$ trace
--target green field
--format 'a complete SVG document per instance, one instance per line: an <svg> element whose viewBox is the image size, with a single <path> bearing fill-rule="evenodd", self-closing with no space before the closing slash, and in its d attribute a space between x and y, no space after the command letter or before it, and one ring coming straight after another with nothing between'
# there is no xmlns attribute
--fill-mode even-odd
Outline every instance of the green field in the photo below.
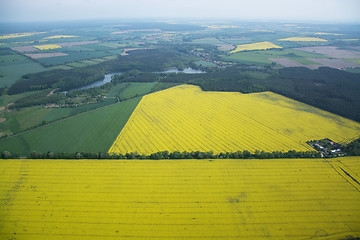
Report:
<svg viewBox="0 0 360 240"><path fill-rule="evenodd" d="M48 70L39 64L21 55L15 54L10 54L8 55L0 55L0 72L2 73L3 77L0 78L0 88L5 86L9 87L10 86L18 80L21 76L25 74L39 72Z"/></svg>
<svg viewBox="0 0 360 240"><path fill-rule="evenodd" d="M68 116L71 110L70 108L46 108L38 106L36 107L30 107L12 111L10 112L3 111L0 116L5 118L7 121L0 123L0 131L1 135L16 133L35 126L42 124L43 121L48 122L63 118Z"/></svg>
<svg viewBox="0 0 360 240"><path fill-rule="evenodd" d="M116 97L120 96L121 92L125 90L124 89L130 85L130 83L123 83L119 84L113 87L106 95L106 97Z"/></svg>
<svg viewBox="0 0 360 240"><path fill-rule="evenodd" d="M218 66L214 63L202 60L195 62L196 65L206 67L214 67Z"/></svg>
<svg viewBox="0 0 360 240"><path fill-rule="evenodd" d="M127 99L146 94L151 92L152 88L157 84L154 82L150 83L132 83L121 92L120 97L122 99Z"/></svg>
<svg viewBox="0 0 360 240"><path fill-rule="evenodd" d="M235 53L229 56L223 56L222 58L227 61L232 61L241 63L262 64L271 64L272 62L269 58L288 58L303 64L306 65L313 64L317 64L305 58L323 58L326 56L319 54L306 52L293 49L280 49L278 50L253 51L241 52Z"/></svg>
<svg viewBox="0 0 360 240"><path fill-rule="evenodd" d="M219 45L224 45L225 43L215 38L204 38L200 39L197 39L192 41L193 43L200 44L204 44Z"/></svg>
<svg viewBox="0 0 360 240"><path fill-rule="evenodd" d="M38 59L39 62L45 65L61 65L72 62L97 58L101 58L106 56L113 55L112 53L103 51L90 51L86 52L65 52L69 55L65 56L61 56L48 58L42 58Z"/></svg>
<svg viewBox="0 0 360 240"><path fill-rule="evenodd" d="M9 151L13 153L19 153L28 154L33 151L42 152L46 152L50 151L57 152L75 152L79 151L94 152L107 152L111 145L114 141L127 121L133 111L141 99L141 97L109 106L72 117L55 123L5 139L0 140L0 151Z"/></svg>
<svg viewBox="0 0 360 240"><path fill-rule="evenodd" d="M151 91L156 84L155 82L150 82L152 83L124 83L117 85L105 96L110 97L120 97L120 99L129 99L134 97L143 95L151 92Z"/></svg>

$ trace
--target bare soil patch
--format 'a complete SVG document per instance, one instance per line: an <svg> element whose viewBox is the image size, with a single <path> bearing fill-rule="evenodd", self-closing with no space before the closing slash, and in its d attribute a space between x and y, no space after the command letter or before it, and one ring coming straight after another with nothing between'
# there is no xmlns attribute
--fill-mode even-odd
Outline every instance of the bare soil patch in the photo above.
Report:
<svg viewBox="0 0 360 240"><path fill-rule="evenodd" d="M12 50L17 51L21 53L28 52L34 52L40 50L32 46L23 46L21 47L11 47Z"/></svg>
<svg viewBox="0 0 360 240"><path fill-rule="evenodd" d="M220 51L221 50L231 50L235 49L235 46L230 44L226 44L222 45L217 45Z"/></svg>
<svg viewBox="0 0 360 240"><path fill-rule="evenodd" d="M360 64L345 61L341 59L337 59L319 58L307 58L310 60L321 64L328 67L340 69L347 68L353 68L360 67Z"/></svg>
<svg viewBox="0 0 360 240"><path fill-rule="evenodd" d="M11 112L13 110L9 109L10 106L16 104L13 102L6 105L7 111L7 112Z"/></svg>
<svg viewBox="0 0 360 240"><path fill-rule="evenodd" d="M329 46L320 46L318 47L313 47L295 48L298 50L309 52L322 54L333 58L360 58L360 52L349 50L338 49L337 47Z"/></svg>
<svg viewBox="0 0 360 240"><path fill-rule="evenodd" d="M275 62L284 66L285 67L305 67L311 69L316 69L320 67L322 65L305 65L290 59L286 58L269 58L269 60Z"/></svg>
<svg viewBox="0 0 360 240"><path fill-rule="evenodd" d="M55 44L60 46L63 47L69 47L74 46L85 45L99 43L99 41L84 41L80 42L68 42Z"/></svg>
<svg viewBox="0 0 360 240"><path fill-rule="evenodd" d="M0 118L0 123L7 121L6 120L6 118Z"/></svg>
<svg viewBox="0 0 360 240"><path fill-rule="evenodd" d="M54 94L55 91L59 89L60 88L55 88L57 89L53 89L52 92L51 90L49 94L47 94L47 98L48 97Z"/></svg>
<svg viewBox="0 0 360 240"><path fill-rule="evenodd" d="M0 111L3 111L5 108L5 106L0 106Z"/></svg>
<svg viewBox="0 0 360 240"><path fill-rule="evenodd" d="M61 56L65 56L69 55L64 53L58 52L56 53L39 53L29 54L25 54L25 55L34 59L44 58L55 57Z"/></svg>

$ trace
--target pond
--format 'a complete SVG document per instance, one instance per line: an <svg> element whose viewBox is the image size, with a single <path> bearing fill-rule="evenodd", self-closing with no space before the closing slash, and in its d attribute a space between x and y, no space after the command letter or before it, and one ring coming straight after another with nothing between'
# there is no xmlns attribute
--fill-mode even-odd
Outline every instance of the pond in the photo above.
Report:
<svg viewBox="0 0 360 240"><path fill-rule="evenodd" d="M120 72L116 72L118 73L113 73L107 74L105 75L103 80L97 81L87 85L80 87L72 89L69 91L78 90L83 90L95 87L99 87L111 81L112 77L116 75L121 75L122 73Z"/></svg>
<svg viewBox="0 0 360 240"><path fill-rule="evenodd" d="M200 70L198 70L190 68L185 68L184 70L180 71L176 68L172 68L161 72L158 73L179 73L194 74L205 73L204 71Z"/></svg>
<svg viewBox="0 0 360 240"><path fill-rule="evenodd" d="M90 88L99 87L111 81L112 77L115 75L119 75L123 74L120 72L116 72L118 73L113 73L107 74L105 75L103 80L97 81L87 85L80 87L72 89L69 91L82 90L88 89ZM206 73L203 71L190 68L185 68L185 69L181 71L176 68L172 68L161 72L155 72L158 73L178 73L195 74ZM68 91L63 92L66 94L67 92Z"/></svg>

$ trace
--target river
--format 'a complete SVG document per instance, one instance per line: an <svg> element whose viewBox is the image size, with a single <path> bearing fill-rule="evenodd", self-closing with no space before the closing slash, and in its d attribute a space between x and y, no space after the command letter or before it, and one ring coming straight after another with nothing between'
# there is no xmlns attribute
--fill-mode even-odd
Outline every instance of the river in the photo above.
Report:
<svg viewBox="0 0 360 240"><path fill-rule="evenodd" d="M82 90L88 89L90 88L99 87L111 81L112 77L115 75L119 75L123 74L120 72L116 72L118 73L113 73L107 74L105 75L103 80L97 81L87 85L80 87L72 89L69 91ZM200 70L193 69L191 68L187 68L181 71L180 71L176 68L172 68L161 72L155 72L158 73L177 73L196 74L205 73L204 71ZM67 92L68 91L63 92L66 94Z"/></svg>

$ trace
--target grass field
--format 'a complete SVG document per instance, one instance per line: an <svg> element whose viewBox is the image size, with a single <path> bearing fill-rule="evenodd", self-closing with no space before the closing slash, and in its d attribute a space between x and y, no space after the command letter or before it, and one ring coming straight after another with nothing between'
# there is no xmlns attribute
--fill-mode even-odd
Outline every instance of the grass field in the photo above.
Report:
<svg viewBox="0 0 360 240"><path fill-rule="evenodd" d="M15 153L21 153L26 154L32 151L43 152L53 151L54 152L75 152L79 151L96 152L106 152L114 141L140 100L140 98L136 98L131 100L99 109L72 117L46 126L5 139L0 139L0 151L6 150Z"/></svg>
<svg viewBox="0 0 360 240"><path fill-rule="evenodd" d="M123 83L116 86L108 93L105 95L108 97L120 97L120 99L129 99L134 97L143 95L151 92L151 91L156 84L155 82L150 82L152 83Z"/></svg>
<svg viewBox="0 0 360 240"><path fill-rule="evenodd" d="M199 66L210 67L216 67L217 65L215 63L202 60L200 60L194 63Z"/></svg>
<svg viewBox="0 0 360 240"><path fill-rule="evenodd" d="M47 70L47 69L42 66L38 63L34 62L31 60L21 55L15 54L10 54L8 55L1 55L0 58L0 72L5 76L1 78L0 79L0 88L5 86L9 87L14 83L23 75L28 73L32 73L39 72Z"/></svg>
<svg viewBox="0 0 360 240"><path fill-rule="evenodd" d="M303 151L312 150L306 143L307 140L329 138L337 142L347 142L360 136L360 124L270 92L247 94L223 92L203 92L199 87L188 85L182 85L170 89L144 96L115 142L108 152L113 153L123 153L135 152L149 154L160 151L213 151L214 153L247 150L251 151L262 150L269 152L295 150Z"/></svg>
<svg viewBox="0 0 360 240"><path fill-rule="evenodd" d="M192 41L193 43L200 44L206 44L217 45L221 45L225 44L225 43L215 38L203 38L201 39L197 39Z"/></svg>
<svg viewBox="0 0 360 240"><path fill-rule="evenodd" d="M274 50L253 51L243 52L239 52L232 54L229 56L222 56L223 59L227 61L233 61L242 63L263 64L271 64L272 62L269 58L287 58L296 61L305 65L316 64L306 58L324 58L325 56L321 54L313 53L292 49L272 49Z"/></svg>
<svg viewBox="0 0 360 240"><path fill-rule="evenodd" d="M70 35L54 35L52 36L46 37L43 39L51 39L66 38L71 38L78 37L80 36Z"/></svg>
<svg viewBox="0 0 360 240"><path fill-rule="evenodd" d="M156 84L155 82L150 82L152 83L130 83L130 85L123 90L120 94L120 98L125 99L134 98L132 97L143 95L149 93Z"/></svg>
<svg viewBox="0 0 360 240"><path fill-rule="evenodd" d="M243 51L260 50L264 50L276 48L283 48L272 43L265 41L266 42L262 42L247 44L237 45L236 49L230 52L230 53L234 53Z"/></svg>
<svg viewBox="0 0 360 240"><path fill-rule="evenodd" d="M41 106L33 107L24 108L14 111L8 112L6 111L0 112L0 116L4 116L7 120L0 125L0 132L8 135L12 133L16 133L36 125L40 125L43 121L50 122L62 118L67 117L72 110L69 108L45 108Z"/></svg>
<svg viewBox="0 0 360 240"><path fill-rule="evenodd" d="M278 41L291 41L308 42L327 42L327 40L319 38L313 37L288 37L290 38L278 39Z"/></svg>
<svg viewBox="0 0 360 240"><path fill-rule="evenodd" d="M344 165L336 161L337 167L323 159L221 160L158 160L154 161L136 160L19 160L0 160L0 239L70 240L131 239L233 239L268 239L272 240L331 239L336 240L360 237L360 191L354 186L355 182L337 171ZM360 162L360 157L352 157L343 162ZM353 171L359 171L359 165L354 166ZM359 181L358 176L352 176Z"/></svg>

